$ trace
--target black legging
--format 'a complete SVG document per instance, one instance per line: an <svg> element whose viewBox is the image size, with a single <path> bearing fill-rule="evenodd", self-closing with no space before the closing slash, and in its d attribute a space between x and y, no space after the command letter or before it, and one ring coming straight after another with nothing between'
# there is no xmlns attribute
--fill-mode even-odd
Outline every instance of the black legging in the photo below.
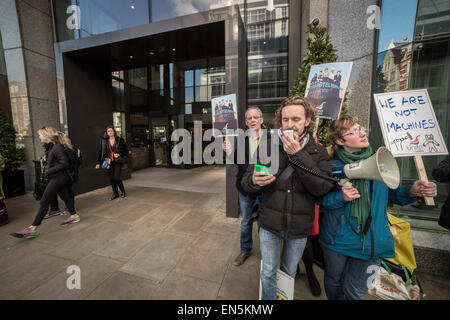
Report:
<svg viewBox="0 0 450 320"><path fill-rule="evenodd" d="M53 211L59 211L59 205L56 193L54 197L51 201L50 204L50 210ZM72 186L72 181L73 180L69 179L67 186L69 192L69 196L70 196L73 202L74 202L74 194ZM66 207L67 209L67 205L66 203Z"/></svg>
<svg viewBox="0 0 450 320"><path fill-rule="evenodd" d="M113 163L110 165L110 169L107 170L114 195L119 196L118 189L119 188L122 193L125 192L124 186L121 180L121 176L122 166L121 164L117 164Z"/></svg>
<svg viewBox="0 0 450 320"><path fill-rule="evenodd" d="M307 274L311 272L313 272L314 256L314 251L313 249L311 236L308 236L307 242L303 253L302 260L304 263Z"/></svg>
<svg viewBox="0 0 450 320"><path fill-rule="evenodd" d="M41 223L45 215L48 211L50 204L58 194L66 204L69 211L71 215L76 213L74 206L74 201L71 195L71 191L69 191L68 184L70 177L65 173L60 173L55 176L51 178L48 184L45 189L44 193L40 201L40 207L38 212L32 225L35 226L39 226Z"/></svg>

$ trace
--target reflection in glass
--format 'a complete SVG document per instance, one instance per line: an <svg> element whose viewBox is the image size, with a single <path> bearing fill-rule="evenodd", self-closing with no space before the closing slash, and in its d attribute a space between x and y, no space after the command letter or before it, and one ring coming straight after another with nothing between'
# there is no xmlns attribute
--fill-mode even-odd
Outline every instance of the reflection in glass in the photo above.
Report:
<svg viewBox="0 0 450 320"><path fill-rule="evenodd" d="M450 1L446 0L420 0L417 13L417 18L415 32L415 40L425 40L431 38L450 36Z"/></svg>
<svg viewBox="0 0 450 320"><path fill-rule="evenodd" d="M154 22L191 14L202 12L225 7L232 5L239 5L242 11L243 7L244 0L209 0L205 1L193 0L151 0L151 21Z"/></svg>
<svg viewBox="0 0 450 320"><path fill-rule="evenodd" d="M379 33L378 48L378 52L382 52L388 50L392 43L412 42L414 30L414 23L416 15L417 0L383 0L381 10L381 28ZM399 12L401 12L401 20L399 17Z"/></svg>

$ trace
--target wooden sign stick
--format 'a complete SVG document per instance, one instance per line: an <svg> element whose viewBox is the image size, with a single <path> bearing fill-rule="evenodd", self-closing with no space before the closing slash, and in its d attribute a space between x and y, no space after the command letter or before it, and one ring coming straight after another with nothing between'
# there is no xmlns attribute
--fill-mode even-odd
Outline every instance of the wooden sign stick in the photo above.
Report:
<svg viewBox="0 0 450 320"><path fill-rule="evenodd" d="M317 118L316 120L315 127L313 132L313 136L316 140L317 138L317 133L320 120L320 118Z"/></svg>
<svg viewBox="0 0 450 320"><path fill-rule="evenodd" d="M420 156L414 156L414 160L416 168L418 172L419 179L423 181L428 182L428 180L425 168L423 162L422 157ZM435 205L434 198L432 197L424 197L425 202L427 206L433 206Z"/></svg>

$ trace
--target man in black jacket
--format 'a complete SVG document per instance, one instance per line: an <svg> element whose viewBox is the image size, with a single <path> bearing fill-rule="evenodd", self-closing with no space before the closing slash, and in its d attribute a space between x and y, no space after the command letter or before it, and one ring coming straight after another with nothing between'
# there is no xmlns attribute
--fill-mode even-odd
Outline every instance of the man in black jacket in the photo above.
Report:
<svg viewBox="0 0 450 320"><path fill-rule="evenodd" d="M245 163L238 163L238 158L236 151L234 155L235 161L238 165L238 172L236 176L236 186L239 192L239 203L242 216L241 225L241 233L240 244L241 252L236 258L233 263L236 267L242 265L251 254L253 242L252 237L253 223L252 214L252 210L257 196L245 192L241 185L241 180L246 171L250 162L256 163L255 162L258 156L257 153L257 148L262 135L261 129L263 122L263 116L261 110L257 107L249 107L245 114L245 119L246 125L249 129L245 138ZM227 152L227 156L231 154L231 143L225 138L223 149Z"/></svg>
<svg viewBox="0 0 450 320"><path fill-rule="evenodd" d="M435 180L439 182L450 182L450 155L443 160L439 163L438 167L433 170L432 174ZM450 192L443 207L442 205L441 213L438 224L443 227L450 230Z"/></svg>
<svg viewBox="0 0 450 320"><path fill-rule="evenodd" d="M281 143L277 146L279 150L279 168L275 175L264 176L255 170L253 165L249 166L242 180L242 188L248 193L262 193L262 201L259 207L260 245L262 260L261 278L262 290L262 299L276 299L276 272L279 260L279 252L282 240L284 242L281 266L281 270L294 278L299 260L302 256L307 240L307 236L311 233L314 217L314 204L333 187L333 183L310 173L293 164L295 162L321 175L331 176L331 168L329 164L329 157L324 147L317 144L312 136L315 120L315 110L313 106L299 97L293 97L285 100L275 114L274 124L280 128L279 133ZM293 139L287 134L286 130L294 130Z"/></svg>

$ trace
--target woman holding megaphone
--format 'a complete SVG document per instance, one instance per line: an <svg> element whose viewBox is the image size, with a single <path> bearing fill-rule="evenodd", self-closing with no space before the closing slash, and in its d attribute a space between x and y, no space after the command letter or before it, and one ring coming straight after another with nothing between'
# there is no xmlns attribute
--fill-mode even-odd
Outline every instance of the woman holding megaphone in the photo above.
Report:
<svg viewBox="0 0 450 320"><path fill-rule="evenodd" d="M378 269L383 258L395 258L393 237L388 226L387 211L387 205L389 201L399 205L405 205L416 201L421 197L434 197L437 193L436 184L431 182L417 181L411 186L401 186L395 189L391 189L383 182L373 180L374 176L369 176L351 180L352 185L342 187L336 184L334 189L321 199L320 204L325 210L320 226L319 241L323 249L325 266L324 283L327 298L333 300L362 300L368 289L370 280ZM345 116L332 122L329 129L329 137L333 147L334 156L331 162L332 167L358 162L369 158L373 153L368 141L367 133L356 117Z"/></svg>

